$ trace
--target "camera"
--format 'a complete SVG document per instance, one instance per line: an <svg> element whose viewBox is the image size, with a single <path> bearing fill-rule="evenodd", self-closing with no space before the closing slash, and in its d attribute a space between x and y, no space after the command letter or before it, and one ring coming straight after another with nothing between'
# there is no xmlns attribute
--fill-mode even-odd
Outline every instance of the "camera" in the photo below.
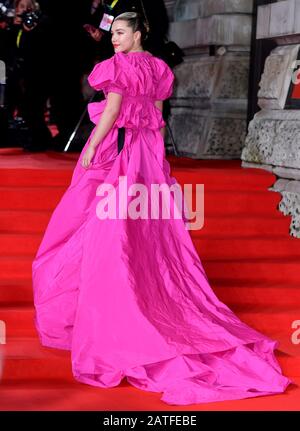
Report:
<svg viewBox="0 0 300 431"><path fill-rule="evenodd" d="M39 22L40 18L40 12L38 11L26 10L21 14L17 16L21 18L23 24L30 29L32 29Z"/></svg>

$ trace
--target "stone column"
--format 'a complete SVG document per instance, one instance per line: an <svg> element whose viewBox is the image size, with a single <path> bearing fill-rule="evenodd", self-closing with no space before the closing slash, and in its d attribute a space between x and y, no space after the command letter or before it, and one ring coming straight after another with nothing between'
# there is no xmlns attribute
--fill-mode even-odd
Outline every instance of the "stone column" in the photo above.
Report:
<svg viewBox="0 0 300 431"><path fill-rule="evenodd" d="M167 11L170 22L174 20L174 10L176 2L176 0L164 0L164 1Z"/></svg>
<svg viewBox="0 0 300 431"><path fill-rule="evenodd" d="M174 70L177 80L174 96L171 100L171 117L169 123L179 150L185 155L192 158L219 159L240 158L247 131L247 112L249 57L252 23L252 0L177 0L173 12L174 21L170 25L170 40L174 40L185 52L184 63L177 66ZM170 144L170 137L166 136L167 144Z"/></svg>
<svg viewBox="0 0 300 431"><path fill-rule="evenodd" d="M260 84L260 89L258 94L260 110L254 117L250 124L242 155L242 165L246 167L252 166L267 169L277 175L278 179L272 189L281 192L282 198L279 207L284 214L293 216L290 231L291 235L300 238L300 109L285 109L290 85L298 56L300 45L300 0L286 0L259 7L258 12L257 38L274 38L278 46L273 50L266 61Z"/></svg>

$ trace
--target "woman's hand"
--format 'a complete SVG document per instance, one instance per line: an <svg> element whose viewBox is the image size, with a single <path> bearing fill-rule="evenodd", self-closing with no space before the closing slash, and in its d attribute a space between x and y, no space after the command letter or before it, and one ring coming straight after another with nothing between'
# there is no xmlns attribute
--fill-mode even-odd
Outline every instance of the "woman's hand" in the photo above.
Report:
<svg viewBox="0 0 300 431"><path fill-rule="evenodd" d="M81 164L83 165L81 166L87 169L88 168L93 157L95 153L95 147L89 145L86 150L83 156Z"/></svg>

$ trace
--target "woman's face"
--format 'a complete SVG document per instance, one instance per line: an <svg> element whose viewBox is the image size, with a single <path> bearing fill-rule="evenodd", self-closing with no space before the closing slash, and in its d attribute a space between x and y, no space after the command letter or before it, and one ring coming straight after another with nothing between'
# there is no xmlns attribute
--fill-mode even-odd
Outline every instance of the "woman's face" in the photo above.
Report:
<svg viewBox="0 0 300 431"><path fill-rule="evenodd" d="M114 22L113 22L111 30L112 38L112 45L113 43L115 53L118 52L124 52L126 53L132 50L141 50L140 39L141 35L140 31L133 32L132 28L128 26L126 21L119 20Z"/></svg>

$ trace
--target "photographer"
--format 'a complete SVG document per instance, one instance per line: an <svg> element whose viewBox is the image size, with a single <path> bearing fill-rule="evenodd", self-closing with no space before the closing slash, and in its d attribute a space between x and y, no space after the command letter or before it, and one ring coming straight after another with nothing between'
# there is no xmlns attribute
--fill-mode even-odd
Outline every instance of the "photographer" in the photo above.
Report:
<svg viewBox="0 0 300 431"><path fill-rule="evenodd" d="M1 72L1 76L2 82L5 82L6 75L5 72L6 65L10 50L9 47L9 26L12 21L14 14L13 4L12 0L6 0L0 1L0 61L4 64L4 68L2 65ZM1 90L1 106L3 109L3 98L5 86L3 83L4 87Z"/></svg>
<svg viewBox="0 0 300 431"><path fill-rule="evenodd" d="M99 28L102 19L105 12L104 0L88 0L86 3L86 8L84 16L84 22L83 26L84 32L84 36L83 40L84 44L84 50L86 54L86 60L85 69L87 73L92 68L94 63L101 61L112 56L113 52L110 35L106 32Z"/></svg>
<svg viewBox="0 0 300 431"><path fill-rule="evenodd" d="M7 33L8 51L5 59L7 66L7 92L6 96L9 114L13 119L15 112L19 116L23 118L28 129L28 135L26 140L23 145L24 149L31 151L39 151L47 149L51 142L51 134L45 122L45 107L49 92L50 71L49 66L50 64L48 39L48 22L46 17L40 13L39 6L34 0L16 0L14 4L15 10L15 18Z"/></svg>
<svg viewBox="0 0 300 431"><path fill-rule="evenodd" d="M86 7L86 0L79 0L75 2L71 0L41 0L41 7L46 13L49 18L51 31L50 35L51 55L51 118L56 125L59 132L52 141L53 149L62 151L71 135L85 107L82 92L81 82L86 55L83 46L82 35L85 31L83 28L83 18Z"/></svg>

